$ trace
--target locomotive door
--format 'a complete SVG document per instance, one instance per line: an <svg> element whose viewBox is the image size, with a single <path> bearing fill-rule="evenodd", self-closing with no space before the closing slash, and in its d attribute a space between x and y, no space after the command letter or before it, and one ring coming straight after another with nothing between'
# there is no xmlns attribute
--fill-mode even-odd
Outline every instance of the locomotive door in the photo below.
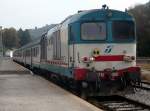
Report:
<svg viewBox="0 0 150 111"><path fill-rule="evenodd" d="M45 33L43 36L42 34L41 43L41 62L45 62L47 59L47 38Z"/></svg>
<svg viewBox="0 0 150 111"><path fill-rule="evenodd" d="M69 28L69 38L70 36L69 41L70 42L69 49L69 65L70 67L74 67L75 63L74 65L75 61L75 43L74 30L75 27L71 26Z"/></svg>

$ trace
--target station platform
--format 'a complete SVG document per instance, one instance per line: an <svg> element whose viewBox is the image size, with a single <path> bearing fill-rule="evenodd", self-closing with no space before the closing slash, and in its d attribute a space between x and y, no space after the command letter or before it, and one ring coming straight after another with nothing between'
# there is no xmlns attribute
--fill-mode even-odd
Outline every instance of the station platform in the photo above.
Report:
<svg viewBox="0 0 150 111"><path fill-rule="evenodd" d="M0 74L15 74L13 73L17 74L15 73L20 74L27 74L31 72L27 69L16 63L11 60L13 59L7 58L0 58Z"/></svg>
<svg viewBox="0 0 150 111"><path fill-rule="evenodd" d="M19 74L0 74L0 111L101 111L100 109L92 105L78 97L70 93L50 82L39 76L35 75L31 75L30 73L26 74L21 74L17 73ZM6 71L7 67L12 70L12 69L21 70L19 69L23 67L17 65L10 60L6 62L5 61L0 65L2 66L0 69L4 68ZM14 64L14 66L13 66L9 64ZM4 67L5 64L5 68Z"/></svg>

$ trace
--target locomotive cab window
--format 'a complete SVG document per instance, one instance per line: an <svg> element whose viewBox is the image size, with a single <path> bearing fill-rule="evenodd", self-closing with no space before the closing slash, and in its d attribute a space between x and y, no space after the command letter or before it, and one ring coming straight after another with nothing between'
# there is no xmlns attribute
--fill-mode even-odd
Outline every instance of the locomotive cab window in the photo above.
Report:
<svg viewBox="0 0 150 111"><path fill-rule="evenodd" d="M105 40L106 38L106 23L102 22L91 22L89 23L83 23L81 26L81 36L82 40Z"/></svg>
<svg viewBox="0 0 150 111"><path fill-rule="evenodd" d="M135 37L135 33L134 22L130 21L114 21L112 25L113 37L115 40L133 40Z"/></svg>

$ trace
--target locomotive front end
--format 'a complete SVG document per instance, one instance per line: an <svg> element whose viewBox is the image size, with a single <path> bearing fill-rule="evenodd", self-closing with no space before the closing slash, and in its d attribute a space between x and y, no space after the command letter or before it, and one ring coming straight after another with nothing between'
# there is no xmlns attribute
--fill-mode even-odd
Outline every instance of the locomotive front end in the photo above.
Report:
<svg viewBox="0 0 150 111"><path fill-rule="evenodd" d="M124 12L117 11L111 10L102 10L100 11L96 11L85 16L83 18L79 23L80 24L78 29L79 33L80 39L73 37L74 43L73 41L70 47L73 51L73 55L72 65L74 68L74 76L75 80L80 81L82 89L87 90L86 92L93 94L98 93L102 95L107 95L114 94L122 92L131 91L131 93L134 89L133 86L140 85L140 77L141 73L140 68L136 66L136 41L135 24L134 20L128 13ZM76 36L73 32L73 25L71 31L72 36Z"/></svg>

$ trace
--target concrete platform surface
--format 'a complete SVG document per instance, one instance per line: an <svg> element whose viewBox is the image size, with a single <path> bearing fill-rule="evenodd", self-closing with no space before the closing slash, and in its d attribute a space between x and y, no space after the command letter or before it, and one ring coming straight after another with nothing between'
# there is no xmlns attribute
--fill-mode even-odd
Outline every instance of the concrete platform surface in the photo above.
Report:
<svg viewBox="0 0 150 111"><path fill-rule="evenodd" d="M5 74L10 73L18 73L23 74L24 73L25 74L31 72L29 70L16 63L11 60L13 59L5 58L0 58L0 74L4 74L5 72Z"/></svg>
<svg viewBox="0 0 150 111"><path fill-rule="evenodd" d="M77 97L62 89L50 82L38 76L28 74L24 75L18 74L7 74L3 75L0 75L0 111L99 111L101 110L96 107Z"/></svg>

